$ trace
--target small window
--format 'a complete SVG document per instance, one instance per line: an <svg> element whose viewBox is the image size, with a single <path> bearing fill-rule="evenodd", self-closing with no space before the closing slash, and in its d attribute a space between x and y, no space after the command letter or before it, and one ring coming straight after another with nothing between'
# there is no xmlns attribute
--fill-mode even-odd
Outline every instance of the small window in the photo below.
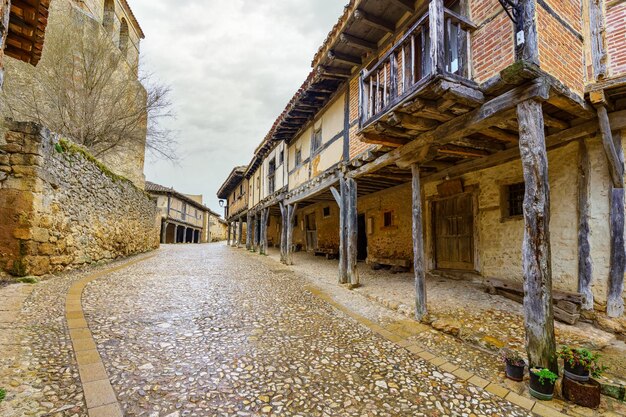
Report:
<svg viewBox="0 0 626 417"><path fill-rule="evenodd" d="M326 206L328 207L323 207L323 217L326 218L330 216L330 207Z"/></svg>
<svg viewBox="0 0 626 417"><path fill-rule="evenodd" d="M505 217L518 217L523 215L523 205L525 190L525 182L507 185L505 188L505 197L504 201L506 208L503 213Z"/></svg>
<svg viewBox="0 0 626 417"><path fill-rule="evenodd" d="M281 150L278 154L278 165L279 165L283 164L284 160L284 150Z"/></svg>
<svg viewBox="0 0 626 417"><path fill-rule="evenodd" d="M389 227L393 225L393 212L391 211L387 211L383 213L383 227Z"/></svg>
<svg viewBox="0 0 626 417"><path fill-rule="evenodd" d="M321 128L320 128L313 133L312 144L312 152L314 153L320 149L322 145L322 132Z"/></svg>
<svg viewBox="0 0 626 417"><path fill-rule="evenodd" d="M295 166L297 167L301 165L302 163L302 155L301 150L300 148L296 148L295 155Z"/></svg>
<svg viewBox="0 0 626 417"><path fill-rule="evenodd" d="M240 184L239 190L239 194L240 196L243 195L243 184Z"/></svg>

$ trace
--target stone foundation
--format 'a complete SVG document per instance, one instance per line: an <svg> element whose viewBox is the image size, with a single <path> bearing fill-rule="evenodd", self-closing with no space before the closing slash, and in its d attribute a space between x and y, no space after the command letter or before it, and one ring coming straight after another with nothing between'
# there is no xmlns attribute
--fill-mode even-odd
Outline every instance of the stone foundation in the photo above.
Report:
<svg viewBox="0 0 626 417"><path fill-rule="evenodd" d="M0 232L0 268L14 275L41 275L74 267L152 250L159 246L159 233L155 204L149 196L126 179L116 175L82 148L34 123L23 123L6 120L0 133Z"/></svg>

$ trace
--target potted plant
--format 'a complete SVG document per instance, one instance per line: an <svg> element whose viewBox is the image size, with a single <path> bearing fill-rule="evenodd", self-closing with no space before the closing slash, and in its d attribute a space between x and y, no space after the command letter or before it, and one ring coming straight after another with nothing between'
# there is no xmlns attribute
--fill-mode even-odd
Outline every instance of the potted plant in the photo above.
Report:
<svg viewBox="0 0 626 417"><path fill-rule="evenodd" d="M587 349L579 348L572 348L567 346L563 346L558 353L559 357L564 360L564 376L575 381L585 382L589 380L590 375L597 377L605 370L605 367L599 365L598 360L600 355L596 353L593 353Z"/></svg>
<svg viewBox="0 0 626 417"><path fill-rule="evenodd" d="M505 348L501 350L501 357L505 365L506 377L515 381L522 381L524 376L524 371L526 364L524 359L516 352L511 349Z"/></svg>
<svg viewBox="0 0 626 417"><path fill-rule="evenodd" d="M558 377L558 375L546 368L531 368L529 372L530 378L530 382L529 389L532 396L541 400L551 400L553 397L555 383Z"/></svg>

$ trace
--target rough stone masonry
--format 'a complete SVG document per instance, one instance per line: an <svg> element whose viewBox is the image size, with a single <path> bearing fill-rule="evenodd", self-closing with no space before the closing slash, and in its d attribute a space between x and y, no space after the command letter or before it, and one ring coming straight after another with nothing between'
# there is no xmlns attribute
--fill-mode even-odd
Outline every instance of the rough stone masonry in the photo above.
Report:
<svg viewBox="0 0 626 417"><path fill-rule="evenodd" d="M77 266L147 251L157 248L160 243L155 204L146 193L124 178L116 175L82 148L43 127L33 123L17 122L6 119L0 133L0 268L13 275L41 275Z"/></svg>

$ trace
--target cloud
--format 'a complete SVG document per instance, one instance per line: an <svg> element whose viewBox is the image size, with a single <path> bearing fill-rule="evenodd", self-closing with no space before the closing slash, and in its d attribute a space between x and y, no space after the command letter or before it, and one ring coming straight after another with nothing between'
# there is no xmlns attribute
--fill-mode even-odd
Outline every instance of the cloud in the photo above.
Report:
<svg viewBox="0 0 626 417"><path fill-rule="evenodd" d="M179 153L183 159L179 166L147 157L145 169L147 179L186 193L203 194L206 205L221 213L215 193L235 165L243 165L249 162L255 149L292 96L308 75L313 56L343 10L345 0L189 0L182 2L167 0L131 0L131 6L147 37L141 42L142 66L172 88L172 99L177 117L167 126L178 132Z"/></svg>

